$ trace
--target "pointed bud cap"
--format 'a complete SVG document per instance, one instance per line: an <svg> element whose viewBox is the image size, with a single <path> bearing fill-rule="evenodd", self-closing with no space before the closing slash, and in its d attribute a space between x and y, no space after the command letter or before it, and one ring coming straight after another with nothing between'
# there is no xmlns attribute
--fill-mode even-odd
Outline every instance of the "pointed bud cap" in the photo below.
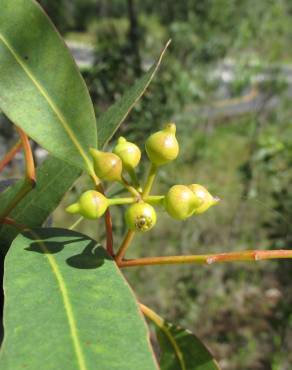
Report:
<svg viewBox="0 0 292 370"><path fill-rule="evenodd" d="M176 127L174 123L168 123L164 129L153 134L148 138L145 144L146 151L148 156L150 160L154 165L159 166L163 165L177 158L179 151L179 146L175 135L176 131Z"/></svg>
<svg viewBox="0 0 292 370"><path fill-rule="evenodd" d="M116 155L118 155L121 160L123 164L123 167L129 170L130 169L134 169L139 164L141 157L141 152L138 146L128 141L123 137L118 138L118 142L113 151Z"/></svg>
<svg viewBox="0 0 292 370"><path fill-rule="evenodd" d="M99 192L93 190L89 190L82 194L77 203L75 203L66 208L66 211L72 214L76 214L77 213L88 219L96 219L102 216L105 212L108 206L108 200L104 195Z"/></svg>
<svg viewBox="0 0 292 370"><path fill-rule="evenodd" d="M135 203L128 208L126 212L125 217L126 222L129 229L134 231L143 232L149 231L156 223L157 218L155 210L150 204L142 202L139 203Z"/></svg>
<svg viewBox="0 0 292 370"><path fill-rule="evenodd" d="M72 204L65 209L65 211L72 214L76 214L79 213L80 210L79 203L74 203Z"/></svg>
<svg viewBox="0 0 292 370"><path fill-rule="evenodd" d="M100 151L90 147L90 153L93 158L94 164L94 169L96 174L101 180L112 181L121 181L122 167L122 161L117 155L113 153Z"/></svg>
<svg viewBox="0 0 292 370"><path fill-rule="evenodd" d="M195 215L203 213L208 210L211 206L216 205L220 200L220 199L211 195L206 188L201 185L197 184L192 184L187 187L191 189L196 199L196 205L194 209L192 214Z"/></svg>

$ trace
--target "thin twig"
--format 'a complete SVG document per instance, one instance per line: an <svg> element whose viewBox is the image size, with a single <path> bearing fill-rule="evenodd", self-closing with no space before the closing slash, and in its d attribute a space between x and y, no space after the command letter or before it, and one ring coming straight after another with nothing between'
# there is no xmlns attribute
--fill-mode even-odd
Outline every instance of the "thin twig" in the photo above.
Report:
<svg viewBox="0 0 292 370"><path fill-rule="evenodd" d="M0 219L0 224L3 224L13 226L19 230L20 232L28 229L28 227L26 225L20 224L15 221L12 219L8 217L3 217L5 218Z"/></svg>
<svg viewBox="0 0 292 370"><path fill-rule="evenodd" d="M114 255L113 244L113 238L112 225L112 221L110 211L111 210L107 209L104 216L106 232L106 249L108 253L112 256ZM99 181L97 178L93 178L93 182L94 181L96 185L96 189L103 194L105 194L105 192L103 186Z"/></svg>
<svg viewBox="0 0 292 370"><path fill-rule="evenodd" d="M141 195L137 189L135 188L130 184L128 182L125 178L126 177L122 176L121 184L136 198L137 198L137 200L141 199Z"/></svg>
<svg viewBox="0 0 292 370"><path fill-rule="evenodd" d="M127 234L126 234L122 243L119 249L115 258L117 264L120 266L123 264L123 258L130 244L134 237L135 233L134 231L130 230L128 230Z"/></svg>
<svg viewBox="0 0 292 370"><path fill-rule="evenodd" d="M20 136L24 152L26 165L25 178L23 183L21 187L13 199L2 212L0 216L0 219L7 217L11 212L28 193L35 187L36 183L35 169L33 157L28 137L22 129L16 127L17 130Z"/></svg>
<svg viewBox="0 0 292 370"><path fill-rule="evenodd" d="M119 262L119 267L129 267L151 265L178 264L184 264L191 263L211 265L211 264L216 263L230 262L249 261L254 262L254 261L274 259L292 259L292 250L248 250L246 251L242 251L225 253L215 254L197 255L175 256L152 257L148 257L135 259L124 260Z"/></svg>
<svg viewBox="0 0 292 370"><path fill-rule="evenodd" d="M147 177L147 179L143 190L142 197L147 197L149 194L152 188L155 178L157 171L157 167L153 164L152 163Z"/></svg>
<svg viewBox="0 0 292 370"><path fill-rule="evenodd" d="M22 143L24 151L26 167L26 181L31 184L32 187L34 187L36 183L36 181L35 166L32 152L28 137L23 130L16 126L16 130L17 130L20 136Z"/></svg>
<svg viewBox="0 0 292 370"><path fill-rule="evenodd" d="M18 140L10 150L6 153L4 158L0 161L0 172L4 169L7 164L13 159L17 152L21 149L22 145L22 141L20 140Z"/></svg>
<svg viewBox="0 0 292 370"><path fill-rule="evenodd" d="M113 238L112 225L112 221L110 211L108 208L105 213L105 223L107 239L107 244L106 248L108 253L112 256L114 255L113 244Z"/></svg>
<svg viewBox="0 0 292 370"><path fill-rule="evenodd" d="M84 217L82 216L78 218L68 229L70 230L74 230L84 219Z"/></svg>

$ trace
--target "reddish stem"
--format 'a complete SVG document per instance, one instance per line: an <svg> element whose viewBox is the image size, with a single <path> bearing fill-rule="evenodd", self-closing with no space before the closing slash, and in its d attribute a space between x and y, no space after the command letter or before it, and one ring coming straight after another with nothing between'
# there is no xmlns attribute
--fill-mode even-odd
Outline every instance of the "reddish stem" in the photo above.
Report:
<svg viewBox="0 0 292 370"><path fill-rule="evenodd" d="M21 149L22 145L22 141L20 139L6 154L4 158L0 161L0 172L4 169L7 164L13 159L17 152Z"/></svg>
<svg viewBox="0 0 292 370"><path fill-rule="evenodd" d="M107 209L105 215L105 225L106 229L107 241L106 248L108 253L112 256L114 256L113 245L113 240L112 225L112 221L110 211L111 210Z"/></svg>
<svg viewBox="0 0 292 370"><path fill-rule="evenodd" d="M255 261L273 259L282 259L286 258L288 259L292 258L292 250L249 250L245 251L234 252L215 254L199 255L177 256L154 257L150 257L134 259L125 260L119 261L119 267L129 267L151 265L176 264L183 264L190 263L205 264L209 265L215 263L229 262L240 261Z"/></svg>
<svg viewBox="0 0 292 370"><path fill-rule="evenodd" d="M128 230L127 234L126 234L122 243L118 251L115 259L118 266L123 266L123 258L129 246L135 235L135 232L131 230Z"/></svg>
<svg viewBox="0 0 292 370"><path fill-rule="evenodd" d="M0 214L0 219L7 217L11 212L18 204L32 189L35 186L36 182L35 169L33 157L30 145L28 136L20 128L16 127L21 139L21 141L24 151L26 165L25 178L24 182L12 201L8 205L3 211L1 215Z"/></svg>
<svg viewBox="0 0 292 370"><path fill-rule="evenodd" d="M108 253L112 256L114 256L113 243L113 242L112 221L110 211L111 210L107 209L104 216L106 232L106 249ZM103 194L105 194L104 188L103 187L101 183L96 181L96 179L93 179L96 185L96 189Z"/></svg>
<svg viewBox="0 0 292 370"><path fill-rule="evenodd" d="M5 218L0 219L0 224L4 224L13 226L19 230L20 231L24 231L22 230L28 229L28 227L22 224L18 224L17 222L12 219L8 217L3 217Z"/></svg>

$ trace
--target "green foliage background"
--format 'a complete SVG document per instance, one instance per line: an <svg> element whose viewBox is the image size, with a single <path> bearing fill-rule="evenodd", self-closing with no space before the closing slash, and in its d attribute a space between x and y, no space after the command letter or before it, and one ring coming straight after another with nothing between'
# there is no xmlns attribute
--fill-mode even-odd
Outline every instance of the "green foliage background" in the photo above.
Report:
<svg viewBox="0 0 292 370"><path fill-rule="evenodd" d="M138 143L142 147L147 135L163 125L164 121L173 120L177 123L181 152L179 159L162 170L154 189L158 192L166 191L173 183L201 183L222 199L222 203L202 216L182 223L171 220L164 212L159 213L159 223L152 232L136 239L130 256L162 255L216 252L244 249L290 248L292 240L291 228L292 216L291 174L292 151L292 111L287 80L281 71L283 67L290 69L290 79L292 74L292 3L288 0L267 0L263 1L241 0L174 1L78 0L42 0L41 3L65 38L94 46L95 64L82 71L90 91L97 114L103 111L134 83L135 79L154 61L165 42L171 37L172 45L161 70L143 99L136 107L119 132ZM189 328L212 348L223 370L286 370L292 362L291 262L277 261L252 264L241 263L206 267L194 266L176 266L154 267L126 270L126 276L142 302L154 308L170 320ZM63 208L77 196L88 185L82 177L53 216L54 225L69 226L75 219L64 214ZM254 110L251 106L244 114L231 108L238 103L240 107L253 88L260 92L263 99ZM78 230L101 240L104 236L103 223L83 222ZM113 212L116 246L121 239L125 228L121 210ZM229 81L219 72L222 62L231 60L233 67ZM258 78L268 70L268 78ZM120 190L112 187L112 194ZM108 148L115 143L115 136Z"/></svg>

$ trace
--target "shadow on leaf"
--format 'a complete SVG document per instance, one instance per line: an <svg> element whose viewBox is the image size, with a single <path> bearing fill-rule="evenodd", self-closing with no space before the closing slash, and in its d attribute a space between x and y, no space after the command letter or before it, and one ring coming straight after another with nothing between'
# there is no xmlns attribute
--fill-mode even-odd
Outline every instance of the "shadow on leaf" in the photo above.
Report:
<svg viewBox="0 0 292 370"><path fill-rule="evenodd" d="M104 248L95 241L84 235L72 231L53 228L46 229L40 229L32 231L28 231L24 233L26 237L28 237L33 240L25 250L42 254L55 254L63 251L64 248L71 246L73 252L78 252L78 253L67 258L66 263L71 267L79 269L94 269L102 266L105 259L111 260L111 258L104 249ZM79 251L82 249L81 254Z"/></svg>
<svg viewBox="0 0 292 370"><path fill-rule="evenodd" d="M86 247L83 251L83 252L74 256L70 257L66 260L67 264L71 266L72 267L80 269L92 269L97 268L103 265L105 257L109 260L109 258L105 253L104 249L100 246L96 246L95 243L92 243Z"/></svg>
<svg viewBox="0 0 292 370"><path fill-rule="evenodd" d="M29 247L25 248L26 250L35 252L43 254L54 254L62 251L65 246L69 244L76 243L76 242L84 240L84 238L80 238L79 240L73 239L74 240L63 241L59 242L57 241L39 240L31 243Z"/></svg>

